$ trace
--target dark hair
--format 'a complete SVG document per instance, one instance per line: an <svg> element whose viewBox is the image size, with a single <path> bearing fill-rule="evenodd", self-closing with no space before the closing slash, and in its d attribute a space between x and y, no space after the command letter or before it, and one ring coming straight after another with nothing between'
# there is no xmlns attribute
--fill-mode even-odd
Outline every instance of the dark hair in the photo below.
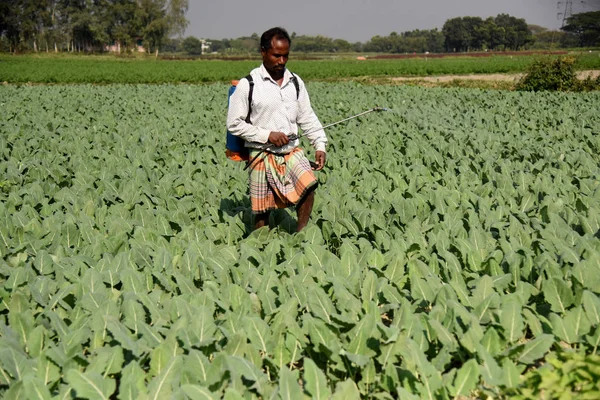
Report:
<svg viewBox="0 0 600 400"><path fill-rule="evenodd" d="M279 27L275 27L266 31L261 35L260 44L260 48L266 51L271 47L272 39L275 38L279 40L287 40L291 47L291 41L290 37L288 33L285 29Z"/></svg>

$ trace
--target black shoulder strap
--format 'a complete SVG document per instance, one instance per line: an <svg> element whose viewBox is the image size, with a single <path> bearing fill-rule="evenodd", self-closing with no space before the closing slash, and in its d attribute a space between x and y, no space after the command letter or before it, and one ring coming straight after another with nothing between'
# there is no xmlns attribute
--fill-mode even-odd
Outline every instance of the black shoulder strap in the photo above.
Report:
<svg viewBox="0 0 600 400"><path fill-rule="evenodd" d="M247 116L245 120L246 123L250 123L250 117L252 106L252 98L253 96L254 82L252 77L250 73L249 75L245 76L249 83L248 104L248 112Z"/></svg>
<svg viewBox="0 0 600 400"><path fill-rule="evenodd" d="M291 79L296 89L297 95L297 100L299 97L300 89L298 80L295 74L294 73L290 73L292 74L292 78Z"/></svg>

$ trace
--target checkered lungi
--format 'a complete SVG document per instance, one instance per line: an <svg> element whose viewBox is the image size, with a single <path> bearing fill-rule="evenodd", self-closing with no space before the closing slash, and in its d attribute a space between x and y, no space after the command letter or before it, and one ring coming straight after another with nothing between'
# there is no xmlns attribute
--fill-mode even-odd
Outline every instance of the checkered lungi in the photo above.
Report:
<svg viewBox="0 0 600 400"><path fill-rule="evenodd" d="M296 148L287 155L280 155L264 152L255 159L259 151L250 149L250 162L249 185L252 213L258 215L277 208L285 208L296 204L318 183L308 160L300 148Z"/></svg>

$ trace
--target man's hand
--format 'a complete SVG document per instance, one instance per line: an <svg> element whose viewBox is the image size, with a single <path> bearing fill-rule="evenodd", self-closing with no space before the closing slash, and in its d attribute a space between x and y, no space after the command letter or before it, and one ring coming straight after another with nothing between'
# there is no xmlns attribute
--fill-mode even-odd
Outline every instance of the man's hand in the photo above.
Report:
<svg viewBox="0 0 600 400"><path fill-rule="evenodd" d="M289 139L287 135L281 132L270 132L268 140L268 142L278 147L284 146L285 145L289 143Z"/></svg>
<svg viewBox="0 0 600 400"><path fill-rule="evenodd" d="M316 151L315 158L317 166L316 171L322 170L326 162L326 153L322 151Z"/></svg>

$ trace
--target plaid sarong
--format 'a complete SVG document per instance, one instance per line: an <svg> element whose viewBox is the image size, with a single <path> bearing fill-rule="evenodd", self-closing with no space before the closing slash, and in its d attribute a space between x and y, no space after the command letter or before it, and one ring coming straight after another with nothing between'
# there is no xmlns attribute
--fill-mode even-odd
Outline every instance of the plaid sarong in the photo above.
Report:
<svg viewBox="0 0 600 400"><path fill-rule="evenodd" d="M285 208L296 204L318 183L308 160L300 148L296 148L287 155L278 155L266 152L259 155L257 159L258 150L250 150L250 159L249 188L252 212L254 214L261 214L277 208Z"/></svg>

